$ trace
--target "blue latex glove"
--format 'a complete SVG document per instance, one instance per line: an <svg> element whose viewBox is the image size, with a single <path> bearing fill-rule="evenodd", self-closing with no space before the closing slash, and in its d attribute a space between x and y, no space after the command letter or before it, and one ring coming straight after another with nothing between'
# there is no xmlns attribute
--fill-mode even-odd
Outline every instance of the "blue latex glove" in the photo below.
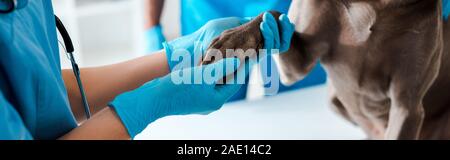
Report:
<svg viewBox="0 0 450 160"><path fill-rule="evenodd" d="M239 60L236 58L227 58L213 64L184 69L175 71L164 77L150 82L135 90L119 95L109 106L113 107L119 117L127 129L129 134L132 138L143 130L149 124L162 117L174 115L201 114L218 110L224 103L240 89L241 85L237 84L217 85L215 83L226 75L232 74L239 66ZM189 74L195 77L200 77L203 72L207 73L215 76L209 79L203 78L203 83L189 84L178 84L174 77L182 74L185 75ZM226 64L226 70L215 72L223 68L224 64Z"/></svg>
<svg viewBox="0 0 450 160"><path fill-rule="evenodd" d="M260 25L260 29L264 37L264 44L265 44L264 48L267 49L279 49L279 53L283 53L289 50L291 41L291 39L295 30L294 24L290 22L289 18L284 14L282 14L279 18L280 25L281 29L281 34L278 25L278 24L275 18L270 13L266 12L263 16L263 21Z"/></svg>
<svg viewBox="0 0 450 160"><path fill-rule="evenodd" d="M146 36L147 44L146 42L147 46L146 52L149 53L163 49L163 45L161 44L166 41L164 36L162 32L162 29L160 25L157 25L147 30L145 34Z"/></svg>
<svg viewBox="0 0 450 160"><path fill-rule="evenodd" d="M219 36L225 30L237 27L248 22L250 20L246 18L229 17L227 18L223 18L210 21L202 27L197 31L192 34L179 38L170 42L163 43L166 53L170 70L174 70L172 69L183 60L178 57L178 53L188 53L191 58L191 65L186 67L192 67L197 65L203 55L204 55L212 40ZM176 54L177 52L176 56L172 56Z"/></svg>

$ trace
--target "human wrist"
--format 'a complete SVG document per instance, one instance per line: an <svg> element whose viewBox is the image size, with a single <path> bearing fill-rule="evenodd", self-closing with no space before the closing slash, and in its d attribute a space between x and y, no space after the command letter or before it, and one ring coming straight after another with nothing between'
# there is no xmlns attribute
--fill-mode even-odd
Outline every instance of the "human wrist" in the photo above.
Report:
<svg viewBox="0 0 450 160"><path fill-rule="evenodd" d="M131 138L132 140L138 134L142 132L148 125L149 124L155 121L161 117L159 116L154 116L157 114L153 114L145 115L147 112L144 113L143 111L139 110L134 110L129 107L139 107L135 105L137 104L124 104L122 103L136 102L136 100L130 101L125 101L115 100L108 105L112 110L113 110L120 120L125 128L126 128L127 132ZM140 114L143 113L145 114L143 115L139 116L135 116Z"/></svg>
<svg viewBox="0 0 450 160"><path fill-rule="evenodd" d="M192 36L184 36L186 37L181 37L172 41L163 43L164 53L165 51L167 61L170 71L186 68L184 67L193 67L196 63L195 64L196 59L200 59L202 55L202 51L198 49L194 49L195 47L195 39L192 38Z"/></svg>
<svg viewBox="0 0 450 160"><path fill-rule="evenodd" d="M163 45L164 51L166 56L168 67L169 65L169 70L172 71L174 67L176 64L177 63L173 60L172 59L172 54L174 49L173 48L168 42L164 42Z"/></svg>

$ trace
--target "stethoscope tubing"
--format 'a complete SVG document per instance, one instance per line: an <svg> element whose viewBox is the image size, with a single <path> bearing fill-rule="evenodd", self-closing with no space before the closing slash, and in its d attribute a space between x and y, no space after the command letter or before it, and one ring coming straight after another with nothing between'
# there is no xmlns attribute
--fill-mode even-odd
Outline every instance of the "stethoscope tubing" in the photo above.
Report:
<svg viewBox="0 0 450 160"><path fill-rule="evenodd" d="M17 0L6 0L4 1L8 1L10 2L6 4L8 4L8 8L5 10L0 10L0 13L3 14L7 14L12 12L16 9L17 5Z"/></svg>

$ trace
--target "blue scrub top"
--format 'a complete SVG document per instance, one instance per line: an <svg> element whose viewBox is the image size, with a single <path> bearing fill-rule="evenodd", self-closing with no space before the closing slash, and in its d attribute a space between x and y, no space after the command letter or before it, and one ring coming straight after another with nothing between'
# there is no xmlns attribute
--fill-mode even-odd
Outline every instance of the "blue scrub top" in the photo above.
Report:
<svg viewBox="0 0 450 160"><path fill-rule="evenodd" d="M271 10L275 10L286 14L288 10L292 0L240 0L236 1L230 0L181 0L181 17L182 35L187 35L194 32L200 28L210 20L226 17L252 17L256 16L265 11Z"/></svg>
<svg viewBox="0 0 450 160"><path fill-rule="evenodd" d="M450 14L450 0L443 0L443 13L444 19L448 20L448 18Z"/></svg>
<svg viewBox="0 0 450 160"><path fill-rule="evenodd" d="M51 0L19 0L19 8L13 12L8 14L0 14L0 139L55 139L65 134L77 126L76 121L71 111L66 91L61 74L60 62L55 21Z"/></svg>

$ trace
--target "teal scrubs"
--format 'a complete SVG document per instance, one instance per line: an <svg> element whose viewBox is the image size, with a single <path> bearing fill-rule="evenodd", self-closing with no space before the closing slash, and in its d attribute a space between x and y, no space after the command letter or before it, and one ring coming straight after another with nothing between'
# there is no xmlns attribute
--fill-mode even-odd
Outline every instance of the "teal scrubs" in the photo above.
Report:
<svg viewBox="0 0 450 160"><path fill-rule="evenodd" d="M181 19L182 35L186 35L194 32L210 20L225 17L254 17L265 11L274 10L284 13L287 13L291 4L291 0L241 0L237 1L227 0L181 0ZM323 68L318 64L305 79L289 87L279 84L279 92L282 92L296 89L303 88L325 83L326 79L326 74ZM245 85L235 96L230 99L230 101L245 99L247 86ZM271 64L274 64L273 59ZM273 84L268 84L267 87ZM268 67L270 69L270 62Z"/></svg>
<svg viewBox="0 0 450 160"><path fill-rule="evenodd" d="M450 14L450 0L443 0L443 13L444 19L448 20L448 18Z"/></svg>
<svg viewBox="0 0 450 160"><path fill-rule="evenodd" d="M283 13L287 13L291 2L291 0L240 0L236 1L230 0L181 0L181 19L182 35L187 35L196 31L210 20L226 17L252 17L256 16L265 11L271 10L275 10L279 11Z"/></svg>
<svg viewBox="0 0 450 160"><path fill-rule="evenodd" d="M0 14L0 139L56 139L78 126L71 111L66 91L61 74L60 62L56 28L54 15L51 0L18 0L20 6L14 12L6 14Z"/></svg>

